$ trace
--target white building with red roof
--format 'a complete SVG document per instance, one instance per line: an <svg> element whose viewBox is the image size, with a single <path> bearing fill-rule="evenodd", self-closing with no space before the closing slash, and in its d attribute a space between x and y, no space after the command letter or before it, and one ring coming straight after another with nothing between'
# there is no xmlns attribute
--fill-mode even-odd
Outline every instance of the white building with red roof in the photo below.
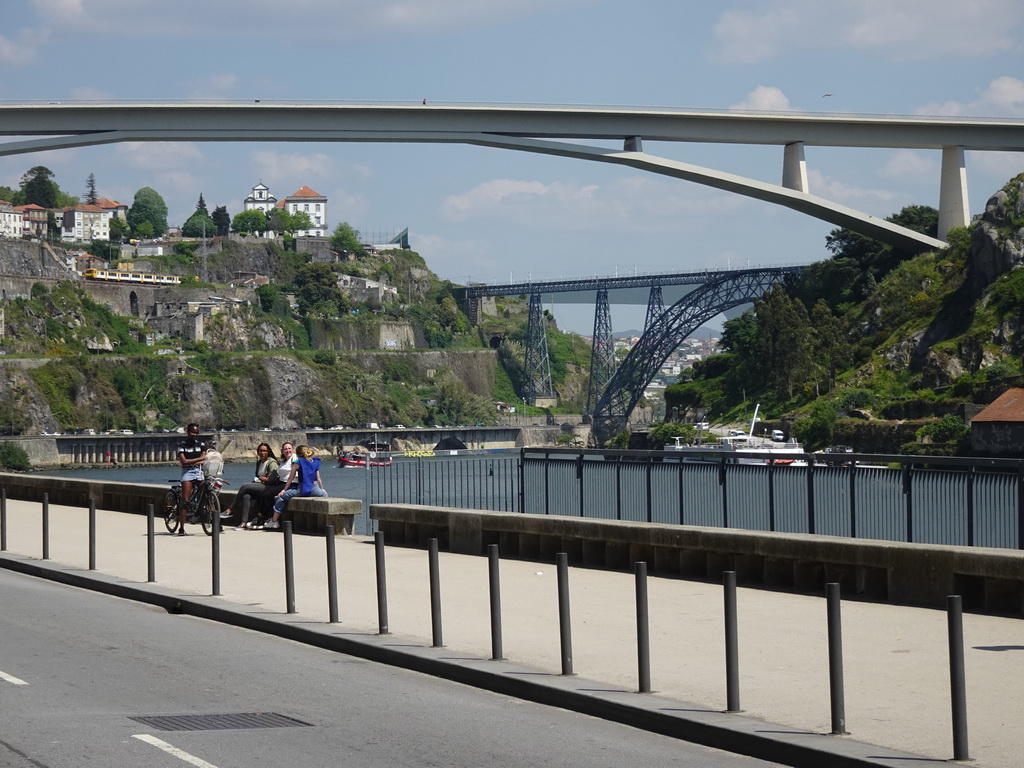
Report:
<svg viewBox="0 0 1024 768"><path fill-rule="evenodd" d="M277 203L277 207L281 208L290 213L303 212L308 215L312 225L311 229L298 231L294 234L299 237L308 236L328 238L327 199L307 186L302 186L299 190Z"/></svg>

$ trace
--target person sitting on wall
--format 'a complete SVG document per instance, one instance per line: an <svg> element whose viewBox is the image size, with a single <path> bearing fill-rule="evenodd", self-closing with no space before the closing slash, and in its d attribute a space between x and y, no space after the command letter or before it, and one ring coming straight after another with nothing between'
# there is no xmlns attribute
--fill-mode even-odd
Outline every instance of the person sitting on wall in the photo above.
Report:
<svg viewBox="0 0 1024 768"><path fill-rule="evenodd" d="M281 444L279 465L275 473L270 476L258 500L257 517L246 525L249 530L262 530L264 526L264 521L269 516L270 510L279 492L290 487L286 483L291 473L292 466L295 460L294 447L291 442L286 441Z"/></svg>
<svg viewBox="0 0 1024 768"><path fill-rule="evenodd" d="M320 474L320 460L316 458L314 450L308 446L300 445L296 450L297 458L286 482L287 487L279 493L273 507L273 515L271 519L266 525L266 529L279 529L279 520L288 501L296 496L311 497L327 497Z"/></svg>
<svg viewBox="0 0 1024 768"><path fill-rule="evenodd" d="M264 442L259 444L256 450L256 462L254 478L251 482L243 484L238 490L232 504L221 512L222 520L232 517L238 510L242 510L242 517L238 529L243 530L247 529L249 512L255 508L258 514L261 498L269 482L276 481L279 464L269 444ZM250 505L244 505L244 499L247 495L250 499Z"/></svg>

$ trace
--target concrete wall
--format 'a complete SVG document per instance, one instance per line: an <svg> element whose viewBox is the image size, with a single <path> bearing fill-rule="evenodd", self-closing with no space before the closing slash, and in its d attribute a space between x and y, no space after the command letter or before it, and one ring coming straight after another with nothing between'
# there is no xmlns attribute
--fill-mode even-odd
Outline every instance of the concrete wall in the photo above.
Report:
<svg viewBox="0 0 1024 768"><path fill-rule="evenodd" d="M723 570L735 570L740 584L823 594L826 582L839 582L844 596L943 609L948 594L962 594L965 608L1024 617L1024 552L1015 550L927 545L822 536L655 524L406 505L371 504L370 513L389 544L424 546L428 538L437 538L442 548L465 554L485 555L488 544L498 544L502 556L553 563L555 553L566 552L572 564L587 567L629 569L635 561L645 561L652 572L682 577L720 581Z"/></svg>

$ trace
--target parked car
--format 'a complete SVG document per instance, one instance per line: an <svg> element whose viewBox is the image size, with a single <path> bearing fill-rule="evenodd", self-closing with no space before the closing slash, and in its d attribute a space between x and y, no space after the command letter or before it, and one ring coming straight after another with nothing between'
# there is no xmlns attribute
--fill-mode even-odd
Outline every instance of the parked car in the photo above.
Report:
<svg viewBox="0 0 1024 768"><path fill-rule="evenodd" d="M786 437L783 431L774 428L771 432L771 437L772 441L777 442L786 442Z"/></svg>

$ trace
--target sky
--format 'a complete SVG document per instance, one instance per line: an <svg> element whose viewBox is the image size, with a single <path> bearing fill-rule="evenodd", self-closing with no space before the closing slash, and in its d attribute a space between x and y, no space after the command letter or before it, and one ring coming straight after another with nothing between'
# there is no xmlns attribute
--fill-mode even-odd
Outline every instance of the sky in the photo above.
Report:
<svg viewBox="0 0 1024 768"><path fill-rule="evenodd" d="M1024 118L1024 4L1017 0L726 0L717 3L659 0L384 0L5 0L0 30L0 102L251 100L394 103L624 106L832 113ZM410 244L442 278L465 283L809 263L828 257L824 239L835 226L779 206L632 169L493 148L418 144L268 143L138 143L70 149L0 158L0 185L16 187L29 167L45 165L65 192L84 197L88 175L95 174L98 194L130 205L139 188L153 187L168 204L170 225L183 224L200 198L235 215L254 185L262 182L280 199L306 185L328 198L329 228L344 220L368 237L409 228ZM940 152L808 147L809 192L884 218L910 204L938 205ZM645 152L780 184L782 148L644 142ZM980 213L989 197L1024 168L1023 154L968 152L967 167L971 213ZM589 336L593 325L592 308L549 305L562 327ZM642 327L645 307L612 307L614 330Z"/></svg>

